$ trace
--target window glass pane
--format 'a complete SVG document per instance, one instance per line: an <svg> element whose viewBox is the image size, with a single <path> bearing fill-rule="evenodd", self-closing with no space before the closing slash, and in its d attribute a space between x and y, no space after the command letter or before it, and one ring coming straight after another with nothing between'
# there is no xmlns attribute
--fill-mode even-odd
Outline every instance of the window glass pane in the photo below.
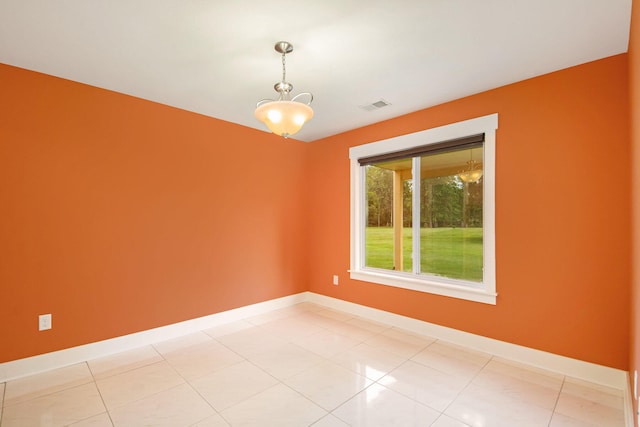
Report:
<svg viewBox="0 0 640 427"><path fill-rule="evenodd" d="M431 155L421 156L420 233L420 273L478 282L483 282L483 218L482 147Z"/></svg>
<svg viewBox="0 0 640 427"><path fill-rule="evenodd" d="M495 150L498 113L353 147L348 150L351 166L351 244L350 277L356 280L496 305L495 236Z"/></svg>
<svg viewBox="0 0 640 427"><path fill-rule="evenodd" d="M412 272L412 187L411 172L412 162L410 158L395 161L365 166L366 184L365 259L365 267Z"/></svg>

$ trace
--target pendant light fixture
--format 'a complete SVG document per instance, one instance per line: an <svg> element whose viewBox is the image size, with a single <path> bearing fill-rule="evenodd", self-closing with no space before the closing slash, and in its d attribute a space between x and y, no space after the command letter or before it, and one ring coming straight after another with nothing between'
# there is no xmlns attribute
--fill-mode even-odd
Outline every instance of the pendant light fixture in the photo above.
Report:
<svg viewBox="0 0 640 427"><path fill-rule="evenodd" d="M467 183L478 182L483 175L483 171L481 167L479 167L478 163L473 160L467 161L467 168L461 172L458 175L463 182Z"/></svg>
<svg viewBox="0 0 640 427"><path fill-rule="evenodd" d="M467 167L462 171L458 173L459 178L466 183L471 183L478 182L483 175L483 170L481 165L476 162L473 158L473 151L469 150L470 155L470 159L467 163Z"/></svg>
<svg viewBox="0 0 640 427"><path fill-rule="evenodd" d="M279 95L277 100L265 99L258 102L255 114L256 118L266 124L269 129L274 133L286 138L298 132L306 122L310 120L313 116L313 111L310 105L313 100L313 95L308 92L301 93L291 98L292 85L286 81L286 75L285 54L293 52L293 47L289 42L281 41L275 44L275 50L282 54L282 80L274 85L274 88ZM307 103L297 101L298 97L307 96L309 99Z"/></svg>

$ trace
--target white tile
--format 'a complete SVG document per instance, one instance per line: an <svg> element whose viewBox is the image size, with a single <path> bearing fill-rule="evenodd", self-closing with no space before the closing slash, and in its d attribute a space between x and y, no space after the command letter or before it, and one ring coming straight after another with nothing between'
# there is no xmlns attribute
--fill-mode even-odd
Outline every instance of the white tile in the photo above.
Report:
<svg viewBox="0 0 640 427"><path fill-rule="evenodd" d="M505 395L509 400L516 399L548 409L553 410L558 399L563 380L562 376L552 375L533 370L520 366L515 366L492 360L473 380L473 384L493 391Z"/></svg>
<svg viewBox="0 0 640 427"><path fill-rule="evenodd" d="M297 319L302 319L312 323L312 324L323 329L330 330L335 332L335 329L346 324L344 321L334 319L324 316L320 315L315 311L308 311L297 316Z"/></svg>
<svg viewBox="0 0 640 427"><path fill-rule="evenodd" d="M270 351L258 354L253 356L249 356L249 360L272 375L280 380L284 380L293 376L320 363L324 360L321 356L294 344L285 344L272 349Z"/></svg>
<svg viewBox="0 0 640 427"><path fill-rule="evenodd" d="M433 342L433 339L392 328L384 331L365 340L365 344L384 349L403 357L408 358L415 355Z"/></svg>
<svg viewBox="0 0 640 427"><path fill-rule="evenodd" d="M247 329L255 327L256 326L252 324L243 320L238 321L224 324L222 325L207 329L203 331L208 335L215 338L227 335Z"/></svg>
<svg viewBox="0 0 640 427"><path fill-rule="evenodd" d="M91 360L87 362L95 380L121 373L144 366L158 362L163 360L162 356L151 346L145 346L140 348L115 354L97 359Z"/></svg>
<svg viewBox="0 0 640 427"><path fill-rule="evenodd" d="M264 331L257 327L243 330L223 336L217 338L218 341L233 351L245 357L247 357L274 350L285 344L286 341Z"/></svg>
<svg viewBox="0 0 640 427"><path fill-rule="evenodd" d="M321 331L294 341L294 343L323 357L330 357L354 347L358 345L361 341L331 331L321 330Z"/></svg>
<svg viewBox="0 0 640 427"><path fill-rule="evenodd" d="M213 373L190 382L194 389L210 403L217 411L221 411L225 409L265 390L277 384L278 380L258 367L249 362L245 361L222 369Z"/></svg>
<svg viewBox="0 0 640 427"><path fill-rule="evenodd" d="M441 415L431 427L469 427L469 425L462 422L458 420L452 418L445 415Z"/></svg>
<svg viewBox="0 0 640 427"><path fill-rule="evenodd" d="M311 303L301 303L286 309L293 315L290 319L300 319L304 318L307 314L316 314L326 309L325 307Z"/></svg>
<svg viewBox="0 0 640 427"><path fill-rule="evenodd" d="M552 388L560 388L565 380L565 376L561 374L517 362L495 356L487 363L483 369L495 371L520 379L547 387Z"/></svg>
<svg viewBox="0 0 640 427"><path fill-rule="evenodd" d="M65 426L105 412L105 408L95 384L91 383L56 392L19 403L4 408L2 419L2 427L36 427L45 426L50 427Z"/></svg>
<svg viewBox="0 0 640 427"><path fill-rule="evenodd" d="M261 325L275 320L288 318L292 316L300 314L300 311L292 310L288 308L282 308L258 315L247 318L245 320L250 323L254 325Z"/></svg>
<svg viewBox="0 0 640 427"><path fill-rule="evenodd" d="M552 411L544 408L515 399L511 400L503 394L497 393L482 387L472 384L467 386L444 412L448 416L474 427L511 427L515 426L522 427L547 427L551 419Z"/></svg>
<svg viewBox="0 0 640 427"><path fill-rule="evenodd" d="M307 302L303 302L281 309L281 311L286 313L292 317L302 315L311 312L316 312L324 309L325 308L316 304Z"/></svg>
<svg viewBox="0 0 640 427"><path fill-rule="evenodd" d="M408 343L412 343L420 347L424 347L431 344L437 340L435 338L419 334L406 330L399 328L393 327L383 331L380 334L394 338L400 341Z"/></svg>
<svg viewBox="0 0 640 427"><path fill-rule="evenodd" d="M320 305L314 303L308 302L303 302L293 305L291 308L299 313L316 312L324 309L324 307Z"/></svg>
<svg viewBox="0 0 640 427"><path fill-rule="evenodd" d="M315 403L327 410L330 411L351 398L368 386L374 382L363 376L357 374L332 362L325 362L288 379L285 383L308 398Z"/></svg>
<svg viewBox="0 0 640 427"><path fill-rule="evenodd" d="M219 415L215 415L210 417L209 417L193 425L192 427L230 427L230 425Z"/></svg>
<svg viewBox="0 0 640 427"><path fill-rule="evenodd" d="M348 313L340 311L326 308L314 312L321 316L335 320L341 321L345 321L350 319L354 317L354 316Z"/></svg>
<svg viewBox="0 0 640 427"><path fill-rule="evenodd" d="M289 317L282 319L277 319L263 324L259 326L260 329L289 342L296 340L302 339L316 333L323 331L324 329L317 326L314 323L303 318L295 317Z"/></svg>
<svg viewBox="0 0 640 427"><path fill-rule="evenodd" d="M96 382L106 406L109 410L174 387L180 384L184 383L184 379L173 370L166 361L160 362L99 380Z"/></svg>
<svg viewBox="0 0 640 427"><path fill-rule="evenodd" d="M567 416L558 413L554 413L549 427L601 427L600 424L594 424L589 422L577 420ZM626 425L624 424L618 424L618 426L623 427ZM611 427L616 427L614 426L608 426Z"/></svg>
<svg viewBox="0 0 640 427"><path fill-rule="evenodd" d="M601 403L614 408L623 409L623 394L622 390L615 389L608 387L588 382L570 377L566 377L562 387L562 393L569 394L574 396Z"/></svg>
<svg viewBox="0 0 640 427"><path fill-rule="evenodd" d="M412 357L412 360L422 364L447 373L463 377L470 380L486 365L491 358L491 355L440 341L433 343L417 354Z"/></svg>
<svg viewBox="0 0 640 427"><path fill-rule="evenodd" d="M188 380L192 380L231 365L241 362L244 358L218 342L207 342L192 346L186 351L177 351L166 354L165 358L170 365L183 377Z"/></svg>
<svg viewBox="0 0 640 427"><path fill-rule="evenodd" d="M467 381L458 377L433 369L411 361L407 362L391 372L380 380L379 383L408 397L426 405L438 411L444 411L447 406L454 400L467 384Z"/></svg>
<svg viewBox="0 0 640 427"><path fill-rule="evenodd" d="M214 338L203 332L196 332L196 333L185 335L184 336L156 343L152 345L160 354L164 356L171 353L188 351L189 348L193 346L205 343L215 342Z"/></svg>
<svg viewBox="0 0 640 427"><path fill-rule="evenodd" d="M107 412L100 414L72 424L68 427L114 427L109 416Z"/></svg>
<svg viewBox="0 0 640 427"><path fill-rule="evenodd" d="M406 361L405 358L389 351L363 343L344 352L333 356L331 360L359 374L376 381Z"/></svg>
<svg viewBox="0 0 640 427"><path fill-rule="evenodd" d="M354 326L370 331L374 333L380 333L391 328L391 326L389 325L376 322L366 319L359 317L355 317L345 321L345 323Z"/></svg>
<svg viewBox="0 0 640 427"><path fill-rule="evenodd" d="M10 381L6 383L4 402L5 407L21 402L80 385L92 382L93 378L89 369L85 362L74 365Z"/></svg>
<svg viewBox="0 0 640 427"><path fill-rule="evenodd" d="M372 427L403 426L426 427L431 426L440 414L436 411L379 384L373 384L333 412L333 414L344 421L349 425L356 427L361 426Z"/></svg>
<svg viewBox="0 0 640 427"><path fill-rule="evenodd" d="M215 415L213 408L187 384L183 384L161 392L110 411L111 417L115 427L136 427L140 426L175 427L187 427L204 420Z"/></svg>
<svg viewBox="0 0 640 427"><path fill-rule="evenodd" d="M320 322L324 328L339 334L343 335L361 342L372 337L376 335L377 333L348 322L340 321L336 321L329 318L324 318L327 320Z"/></svg>
<svg viewBox="0 0 640 427"><path fill-rule="evenodd" d="M324 417L312 425L311 427L350 427L349 424L342 421L338 418L330 414L329 414Z"/></svg>
<svg viewBox="0 0 640 427"><path fill-rule="evenodd" d="M591 388L584 385L569 382L565 382L559 397L555 410L556 413L587 424L587 425L610 426L624 426L624 416L623 399L608 391L604 391L600 388Z"/></svg>
<svg viewBox="0 0 640 427"><path fill-rule="evenodd" d="M327 412L287 386L282 384L278 384L246 400L223 411L221 415L234 427L264 427L267 419L271 426L285 427L295 427L311 425L325 416Z"/></svg>

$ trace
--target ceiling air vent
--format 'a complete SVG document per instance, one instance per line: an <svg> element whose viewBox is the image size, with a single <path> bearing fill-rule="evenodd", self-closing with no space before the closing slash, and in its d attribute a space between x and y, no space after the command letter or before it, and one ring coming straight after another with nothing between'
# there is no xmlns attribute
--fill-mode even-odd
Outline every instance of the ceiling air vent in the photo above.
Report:
<svg viewBox="0 0 640 427"><path fill-rule="evenodd" d="M380 109L385 107L391 105L390 103L382 99L379 100L369 104L358 106L362 109L366 111L372 111Z"/></svg>

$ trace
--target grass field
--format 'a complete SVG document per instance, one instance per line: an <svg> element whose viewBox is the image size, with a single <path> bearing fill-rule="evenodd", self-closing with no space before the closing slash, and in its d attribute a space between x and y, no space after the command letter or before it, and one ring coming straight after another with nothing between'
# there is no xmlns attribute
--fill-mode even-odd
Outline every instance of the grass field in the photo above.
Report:
<svg viewBox="0 0 640 427"><path fill-rule="evenodd" d="M421 239L421 272L459 279L474 281L481 281L483 260L482 255L482 228L422 228L420 233ZM387 269L393 269L393 229L389 227L367 227L366 234L366 266ZM412 271L412 264L411 255L412 249L410 228L404 228L403 233L403 271Z"/></svg>

